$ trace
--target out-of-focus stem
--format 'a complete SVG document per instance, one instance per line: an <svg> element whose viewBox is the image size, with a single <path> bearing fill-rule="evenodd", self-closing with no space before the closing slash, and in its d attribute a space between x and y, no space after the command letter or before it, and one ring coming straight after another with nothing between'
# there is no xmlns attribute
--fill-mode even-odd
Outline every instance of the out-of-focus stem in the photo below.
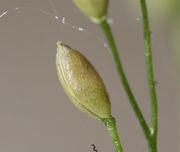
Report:
<svg viewBox="0 0 180 152"><path fill-rule="evenodd" d="M140 3L142 15L143 21L144 37L145 53L146 61L147 75L149 90L150 95L151 99L151 143L150 148L151 146L151 152L157 152L157 143L158 125L158 106L157 97L156 93L154 76L153 69L152 49L151 38L151 33L149 24L148 13L147 9L146 2L145 0L140 0Z"/></svg>

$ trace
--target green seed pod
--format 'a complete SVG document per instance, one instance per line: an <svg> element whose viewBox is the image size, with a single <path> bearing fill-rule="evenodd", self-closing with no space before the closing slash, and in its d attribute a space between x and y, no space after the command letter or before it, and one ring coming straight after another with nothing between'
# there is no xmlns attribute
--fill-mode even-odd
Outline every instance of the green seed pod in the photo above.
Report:
<svg viewBox="0 0 180 152"><path fill-rule="evenodd" d="M57 46L56 65L59 79L63 88L68 96L75 106L76 106L81 110L89 114L90 115L99 119L109 118L111 115L111 107L108 95L106 91L105 87L101 78L89 61L81 54L77 51L72 49L66 45L65 45L58 41Z"/></svg>
<svg viewBox="0 0 180 152"><path fill-rule="evenodd" d="M107 13L108 4L108 0L73 0L76 5L83 13L89 17L90 17L90 18L93 22L98 23L103 22L101 21L105 20Z"/></svg>

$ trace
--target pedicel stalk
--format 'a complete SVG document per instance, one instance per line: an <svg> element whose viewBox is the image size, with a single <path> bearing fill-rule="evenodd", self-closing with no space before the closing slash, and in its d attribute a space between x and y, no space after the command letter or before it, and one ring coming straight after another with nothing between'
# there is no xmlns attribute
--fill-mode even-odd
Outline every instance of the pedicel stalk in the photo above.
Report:
<svg viewBox="0 0 180 152"><path fill-rule="evenodd" d="M72 102L77 108L91 116L99 120L104 123L107 128L108 131L116 150L116 152L123 152L122 146L117 132L116 126L116 122L111 113L111 106L107 91L101 78L95 69L92 65L82 54L66 45L61 42L57 42L57 47L56 64L58 76L62 86L68 96Z"/></svg>

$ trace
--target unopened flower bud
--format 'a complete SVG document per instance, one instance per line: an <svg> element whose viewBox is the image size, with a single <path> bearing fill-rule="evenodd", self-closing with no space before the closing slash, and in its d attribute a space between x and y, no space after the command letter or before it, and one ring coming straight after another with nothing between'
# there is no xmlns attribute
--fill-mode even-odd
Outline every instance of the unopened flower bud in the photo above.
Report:
<svg viewBox="0 0 180 152"><path fill-rule="evenodd" d="M63 88L70 99L73 103L75 105L81 110L99 119L109 118L111 115L111 107L108 95L105 88L104 84L101 78L89 61L81 54L77 51L72 49L66 45L65 45L58 41L57 46L56 65L59 79L61 83Z"/></svg>
<svg viewBox="0 0 180 152"><path fill-rule="evenodd" d="M103 22L101 21L105 20L107 13L108 4L108 0L73 0L76 5L83 13L89 17L90 17L90 18L93 22L98 23Z"/></svg>

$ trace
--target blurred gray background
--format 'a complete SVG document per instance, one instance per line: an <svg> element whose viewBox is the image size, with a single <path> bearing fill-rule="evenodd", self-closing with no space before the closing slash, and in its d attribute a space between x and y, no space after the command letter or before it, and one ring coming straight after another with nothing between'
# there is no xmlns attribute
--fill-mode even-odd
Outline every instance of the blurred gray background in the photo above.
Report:
<svg viewBox="0 0 180 152"><path fill-rule="evenodd" d="M111 99L113 115L117 118L118 129L124 148L124 152L144 152L148 151L144 136L131 108L121 84L118 78L109 50L105 47L105 40L98 26L94 25L83 15L79 11L73 4L71 0L52 0L50 4L47 0L0 0L0 13L10 9L6 15L0 18L0 152L93 152L91 144L95 144L99 152L110 152L114 151L111 141L103 124L96 120L90 118L75 108L64 93L59 83L56 73L55 63L56 43L59 40L80 51L93 63L102 76L105 83ZM157 82L157 90L159 102L159 152L178 152L179 135L178 118L178 82L179 82L175 57L168 40L168 24L161 24L154 20L152 15L151 25L153 34L153 47L155 78ZM150 103L146 80L145 63L143 47L143 36L141 24L141 18L139 10L139 5L132 5L133 0L112 0L110 3L109 16L113 21L112 27L127 75L133 90L146 117L149 123ZM41 10L51 13L53 15L45 15ZM66 24L60 23L64 16ZM84 31L78 31L78 27L84 28ZM58 21L52 16L60 16ZM31 7L26 9L20 7ZM16 10L11 8L21 8ZM37 8L42 10L33 9L31 8ZM74 30L73 26L77 26Z"/></svg>

